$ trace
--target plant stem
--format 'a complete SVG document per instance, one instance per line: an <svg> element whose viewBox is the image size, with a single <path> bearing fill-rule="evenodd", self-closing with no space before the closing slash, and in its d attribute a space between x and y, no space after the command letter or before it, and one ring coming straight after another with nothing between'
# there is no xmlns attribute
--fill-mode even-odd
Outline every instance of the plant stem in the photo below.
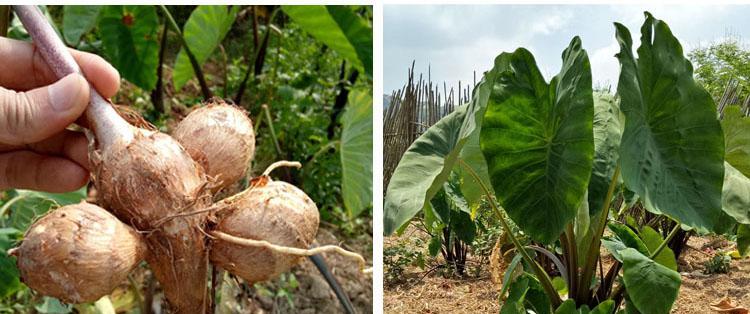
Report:
<svg viewBox="0 0 750 314"><path fill-rule="evenodd" d="M270 111L267 105L263 103L262 108L263 112L264 110L265 119L270 131L270 134L272 138L278 156L277 157L281 158L282 156L282 151L279 144L275 131L273 124L273 120L271 118Z"/></svg>
<svg viewBox="0 0 750 314"><path fill-rule="evenodd" d="M333 148L335 148L339 145L341 141L339 140L334 140L336 141L331 141L322 147L313 155L305 161L305 164L309 164L313 162L321 155Z"/></svg>
<svg viewBox="0 0 750 314"><path fill-rule="evenodd" d="M551 300L553 308L557 308L562 302L561 298L552 284L549 275L541 267L528 253L525 248L515 236L494 200L489 190L485 185L483 181L479 178L478 174L461 159L459 157L458 161L479 184L492 208L494 213L498 218L506 232L506 233L513 243L517 250L521 255L524 260L533 270L545 291L548 296Z"/></svg>
<svg viewBox="0 0 750 314"><path fill-rule="evenodd" d="M675 235L680 231L681 227L679 222L674 225L676 226L670 231L670 232L661 244L654 251L650 256L651 259L654 259L662 250L668 246L668 244Z"/></svg>
<svg viewBox="0 0 750 314"><path fill-rule="evenodd" d="M582 275L580 278L576 296L576 300L577 304L587 304L591 295L589 289L589 284L596 268L596 262L599 257L601 241L608 217L608 213L620 173L620 166L618 162L608 188L608 190L600 215L601 215L597 225L597 231L594 235L592 242L588 249Z"/></svg>
<svg viewBox="0 0 750 314"><path fill-rule="evenodd" d="M184 49L188 57L193 68L195 74L199 82L204 99L207 100L211 98L212 94L207 84L201 68L197 60L194 55L191 51L179 27L169 11L164 5L159 5L163 13L167 19L174 32L177 34Z"/></svg>
<svg viewBox="0 0 750 314"><path fill-rule="evenodd" d="M262 69L257 68L262 66L261 57L265 55L265 49L267 49L268 41L270 36L272 23L279 9L277 7L272 13L266 24L267 29L264 35L263 41L258 47L257 37L254 37L254 53L252 63L249 64L234 100L235 104L240 105L242 97L245 91L247 83L251 74L258 75ZM257 21L254 21L254 36L257 34Z"/></svg>
<svg viewBox="0 0 750 314"><path fill-rule="evenodd" d="M6 37L7 35L8 28L10 23L10 6L6 5L2 5L1 7L0 5L0 37Z"/></svg>
<svg viewBox="0 0 750 314"><path fill-rule="evenodd" d="M578 255L573 223L569 223L564 234L561 236L561 240L565 240L566 243L564 253L566 258L569 282L569 298L573 298L577 290L579 284L578 279L578 260L577 262Z"/></svg>
<svg viewBox="0 0 750 314"><path fill-rule="evenodd" d="M142 295L141 295L139 287L137 283L133 278L132 274L129 274L127 277L130 284L134 293L136 301L140 308L142 313L146 313L146 306L143 299Z"/></svg>
<svg viewBox="0 0 750 314"><path fill-rule="evenodd" d="M166 47L167 45L167 36L168 26L165 24L163 28L161 40L161 44L159 52L159 64L157 68L157 80L156 85L154 89L151 94L152 103L156 111L160 114L164 114L165 112L163 96L163 67Z"/></svg>

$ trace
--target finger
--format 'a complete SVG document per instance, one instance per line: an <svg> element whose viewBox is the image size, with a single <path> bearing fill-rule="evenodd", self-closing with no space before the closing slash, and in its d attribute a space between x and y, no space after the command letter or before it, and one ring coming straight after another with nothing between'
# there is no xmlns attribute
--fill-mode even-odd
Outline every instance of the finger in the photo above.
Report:
<svg viewBox="0 0 750 314"><path fill-rule="evenodd" d="M0 154L0 190L11 188L30 189L58 193L73 191L81 187L88 182L89 172L76 163L65 158L43 155L28 151L18 151Z"/></svg>
<svg viewBox="0 0 750 314"><path fill-rule="evenodd" d="M0 144L0 153L5 152L29 150L40 154L56 156L68 158L88 170L90 170L88 155L88 141L83 133L69 130L65 130L39 142L25 145L8 145Z"/></svg>
<svg viewBox="0 0 750 314"><path fill-rule="evenodd" d="M57 77L49 67L38 50L30 43L0 37L0 60L11 60L11 62L4 61L0 63L0 86L19 91L24 91L47 85L57 81ZM113 97L119 88L120 78L118 71L104 59L94 54L69 49L87 79L103 97L108 98Z"/></svg>
<svg viewBox="0 0 750 314"><path fill-rule="evenodd" d="M77 74L72 74L49 86L35 89L28 92L16 92L0 88L0 143L15 145L38 142L61 131L76 120L84 111L88 103L89 95L89 86L83 77Z"/></svg>

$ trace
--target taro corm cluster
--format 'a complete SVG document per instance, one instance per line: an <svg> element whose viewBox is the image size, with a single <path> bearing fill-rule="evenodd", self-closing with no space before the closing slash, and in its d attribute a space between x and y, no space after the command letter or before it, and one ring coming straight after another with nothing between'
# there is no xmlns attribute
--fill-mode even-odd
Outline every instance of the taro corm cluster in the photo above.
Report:
<svg viewBox="0 0 750 314"><path fill-rule="evenodd" d="M196 313L208 308L207 275L209 262L251 282L266 280L286 271L299 262L300 256L334 250L350 256L355 255L336 247L324 247L308 250L317 233L319 217L316 205L303 191L285 182L270 180L270 171L279 166L299 166L299 163L279 162L272 165L259 177L253 179L247 190L214 203L213 194L243 177L255 151L255 136L251 121L241 109L216 100L190 113L175 129L173 136L133 126L119 116L111 104L92 89L90 103L85 113L89 128L90 158L94 166L93 179L101 207L85 202L56 209L40 219L29 228L21 245L9 252L16 257L23 281L34 290L70 303L90 302L110 293L145 258L163 289L171 312ZM40 11L34 6L15 6L15 10L46 61L58 77L81 71ZM364 260L355 254L362 266Z"/></svg>

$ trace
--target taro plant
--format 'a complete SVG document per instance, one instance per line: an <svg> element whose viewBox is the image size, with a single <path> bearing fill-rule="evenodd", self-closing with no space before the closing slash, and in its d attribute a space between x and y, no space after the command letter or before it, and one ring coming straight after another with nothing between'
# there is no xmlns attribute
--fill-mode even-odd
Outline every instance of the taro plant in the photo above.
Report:
<svg viewBox="0 0 750 314"><path fill-rule="evenodd" d="M474 240L477 232L477 225L472 221L470 209L459 187L459 183L455 174L449 181L445 182L443 187L430 202L430 206L426 207L424 211L424 224L431 237L429 245L429 253L433 257L440 253L445 261L447 266L456 276L464 276L466 267L467 255L471 244Z"/></svg>
<svg viewBox="0 0 750 314"><path fill-rule="evenodd" d="M725 137L713 98L693 79L693 69L666 23L646 12L638 49L634 53L631 33L621 24L615 22L615 36L621 48L617 55L621 68L616 96L593 91L589 56L576 36L562 54L562 70L547 83L530 52L523 48L500 54L474 91L471 101L436 123L412 144L398 164L388 187L384 205L384 232L390 234L431 203L453 171L459 175L467 200L485 196L518 254L505 277L502 293L509 292L501 313L613 313L623 307L627 313L668 313L676 299L681 282L673 252L666 245L681 230L721 234L748 228L750 201L748 174L735 169L749 149L748 132L732 131L725 153ZM664 237L651 226L618 223L622 211L635 205L674 224ZM567 289L556 289L548 269L543 268L535 254L552 260ZM605 270L602 260L603 245L616 261ZM514 277L513 270L520 260L525 271ZM522 234L535 244L526 246L519 239ZM521 232L512 233L510 219Z"/></svg>

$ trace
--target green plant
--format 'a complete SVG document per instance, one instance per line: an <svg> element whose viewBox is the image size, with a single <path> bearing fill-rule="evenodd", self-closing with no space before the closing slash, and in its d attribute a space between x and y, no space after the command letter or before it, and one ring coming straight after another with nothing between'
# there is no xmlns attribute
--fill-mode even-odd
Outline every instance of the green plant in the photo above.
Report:
<svg viewBox="0 0 750 314"><path fill-rule="evenodd" d="M395 245L385 247L383 252L384 280L386 284L393 285L403 283L406 281L405 272L406 274L407 267L418 267L422 269L425 267L425 260L422 252L410 249L406 243L399 243ZM422 246L419 239L415 240L416 247Z"/></svg>
<svg viewBox="0 0 750 314"><path fill-rule="evenodd" d="M548 84L542 76L531 53L522 48L497 56L494 67L475 88L471 101L439 121L416 140L403 156L390 181L385 199L384 230L388 235L428 205L453 172L462 179L462 190L479 191L486 196L495 215L513 244L526 272L509 284L509 294L501 313L521 313L532 309L537 313L613 312L625 300L627 310L648 313L668 313L677 296L681 280L675 269L675 257L666 245L683 228L703 233L725 233L735 224L748 222L750 200L741 196L750 185L746 177L733 175L735 162L725 158L724 138L714 102L710 95L694 81L692 67L666 23L647 13L636 58L630 33L623 25L615 22L615 36L620 46L617 57L622 67L616 96L593 92L589 60L579 38L575 37L562 55L562 69ZM650 227L614 223L621 211L639 201L647 211L677 222L665 237ZM548 258L566 283L568 300L564 302L552 282L549 269L540 265L538 255ZM598 275L602 243L617 261L606 272L602 269ZM535 245L525 245L512 230L504 212ZM603 239L607 227L614 235Z"/></svg>
<svg viewBox="0 0 750 314"><path fill-rule="evenodd" d="M713 96L715 101L720 101L727 83L731 80L736 80L743 90L739 92L738 98L743 100L749 95L748 90L750 86L750 51L744 46L739 38L730 37L725 40L692 50L687 56L695 66L695 75L699 83Z"/></svg>
<svg viewBox="0 0 750 314"><path fill-rule="evenodd" d="M705 266L704 273L707 274L712 274L721 273L725 274L729 272L731 260L731 256L723 252L717 251L709 260L704 263L704 268Z"/></svg>
<svg viewBox="0 0 750 314"><path fill-rule="evenodd" d="M256 289L263 295L276 299L281 299L286 300L287 304L294 310L294 291L299 287L299 283L293 273L284 273L279 276L277 283L277 288L272 290L260 283L256 283L252 286Z"/></svg>

